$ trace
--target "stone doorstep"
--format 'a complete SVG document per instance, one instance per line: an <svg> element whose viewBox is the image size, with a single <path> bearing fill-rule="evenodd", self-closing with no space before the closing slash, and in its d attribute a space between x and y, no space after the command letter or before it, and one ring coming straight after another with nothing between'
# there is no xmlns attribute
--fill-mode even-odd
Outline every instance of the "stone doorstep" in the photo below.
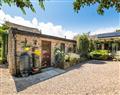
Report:
<svg viewBox="0 0 120 95"><path fill-rule="evenodd" d="M50 67L46 68L40 70L43 72L55 69L54 67Z"/></svg>
<svg viewBox="0 0 120 95"><path fill-rule="evenodd" d="M23 90L28 87L41 82L45 80L49 79L53 77L61 74L65 72L65 71L58 68L54 68L52 69L48 69L50 70L41 73L29 76L30 77L18 78L14 77L14 79L18 93L20 90Z"/></svg>
<svg viewBox="0 0 120 95"><path fill-rule="evenodd" d="M59 73L65 73L65 70L57 68L54 69L54 70Z"/></svg>

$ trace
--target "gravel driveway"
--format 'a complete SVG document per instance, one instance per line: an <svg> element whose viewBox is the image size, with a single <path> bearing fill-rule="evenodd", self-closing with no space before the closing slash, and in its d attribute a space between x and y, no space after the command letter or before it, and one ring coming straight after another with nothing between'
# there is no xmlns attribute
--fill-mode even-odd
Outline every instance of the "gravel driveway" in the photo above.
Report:
<svg viewBox="0 0 120 95"><path fill-rule="evenodd" d="M0 76L1 80L0 83L1 95L12 95L16 94L23 95L79 95L101 95L120 95L120 62L105 61L101 61L94 60L90 61L89 61L83 64L82 63L70 68L66 70L66 72L62 74L57 76L30 86L23 90L19 92L16 91L16 86L14 80L10 74L8 73L8 69L0 67Z"/></svg>

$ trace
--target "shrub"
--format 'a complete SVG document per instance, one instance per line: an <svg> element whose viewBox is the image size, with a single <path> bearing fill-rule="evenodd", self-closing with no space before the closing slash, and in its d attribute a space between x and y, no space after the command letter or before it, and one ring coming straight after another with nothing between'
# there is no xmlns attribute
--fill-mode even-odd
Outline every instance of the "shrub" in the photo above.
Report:
<svg viewBox="0 0 120 95"><path fill-rule="evenodd" d="M91 52L95 50L95 42L93 40L89 40L89 52Z"/></svg>
<svg viewBox="0 0 120 95"><path fill-rule="evenodd" d="M90 57L93 59L104 60L108 59L109 55L109 54L108 50L96 50L90 53Z"/></svg>
<svg viewBox="0 0 120 95"><path fill-rule="evenodd" d="M81 57L86 57L88 55L89 49L89 42L88 35L86 34L82 34L84 35L79 35L76 37L77 45L77 50L79 54L80 52Z"/></svg>
<svg viewBox="0 0 120 95"><path fill-rule="evenodd" d="M67 53L64 58L65 62L69 62L70 60L69 61L70 57Z"/></svg>
<svg viewBox="0 0 120 95"><path fill-rule="evenodd" d="M69 60L71 65L73 65L79 62L80 60L80 56L78 54L74 53L70 53L68 54L69 56Z"/></svg>
<svg viewBox="0 0 120 95"><path fill-rule="evenodd" d="M117 51L115 55L114 56L115 59L120 60L120 51Z"/></svg>

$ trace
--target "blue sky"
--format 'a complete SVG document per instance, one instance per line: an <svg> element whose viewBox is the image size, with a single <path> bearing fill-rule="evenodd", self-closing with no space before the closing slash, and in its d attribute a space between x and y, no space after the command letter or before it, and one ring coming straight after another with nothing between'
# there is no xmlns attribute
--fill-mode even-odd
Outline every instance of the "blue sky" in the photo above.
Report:
<svg viewBox="0 0 120 95"><path fill-rule="evenodd" d="M9 15L13 17L15 16L19 16L25 18L23 19L32 21L33 18L35 18L40 22L48 23L49 22L53 23L55 25L61 25L64 29L79 33L84 33L89 31L93 32L97 30L102 30L110 28L119 28L120 24L119 23L120 18L118 13L116 12L114 8L108 9L110 10L105 10L105 14L102 16L97 14L96 9L97 9L97 5L95 5L88 7L83 8L77 13L74 12L72 2L73 4L73 0L69 0L63 1L53 0L45 2L45 11L42 10L37 3L37 0L33 0L33 4L36 10L36 13L32 13L31 10L27 9L26 10L26 15L23 14L20 9L15 7L15 6L10 7L6 5L3 6L2 9L4 12L4 13Z"/></svg>

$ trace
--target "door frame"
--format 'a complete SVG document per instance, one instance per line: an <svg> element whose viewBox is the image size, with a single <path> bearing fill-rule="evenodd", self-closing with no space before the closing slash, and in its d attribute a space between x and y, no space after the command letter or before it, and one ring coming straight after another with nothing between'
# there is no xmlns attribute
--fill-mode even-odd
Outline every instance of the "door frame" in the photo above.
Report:
<svg viewBox="0 0 120 95"><path fill-rule="evenodd" d="M43 54L43 43L49 43L50 45L49 49L50 51L49 50L50 56L50 61L49 65L51 66L51 41L43 40L41 40L41 50L42 56ZM41 58L41 66L42 64L43 56Z"/></svg>

